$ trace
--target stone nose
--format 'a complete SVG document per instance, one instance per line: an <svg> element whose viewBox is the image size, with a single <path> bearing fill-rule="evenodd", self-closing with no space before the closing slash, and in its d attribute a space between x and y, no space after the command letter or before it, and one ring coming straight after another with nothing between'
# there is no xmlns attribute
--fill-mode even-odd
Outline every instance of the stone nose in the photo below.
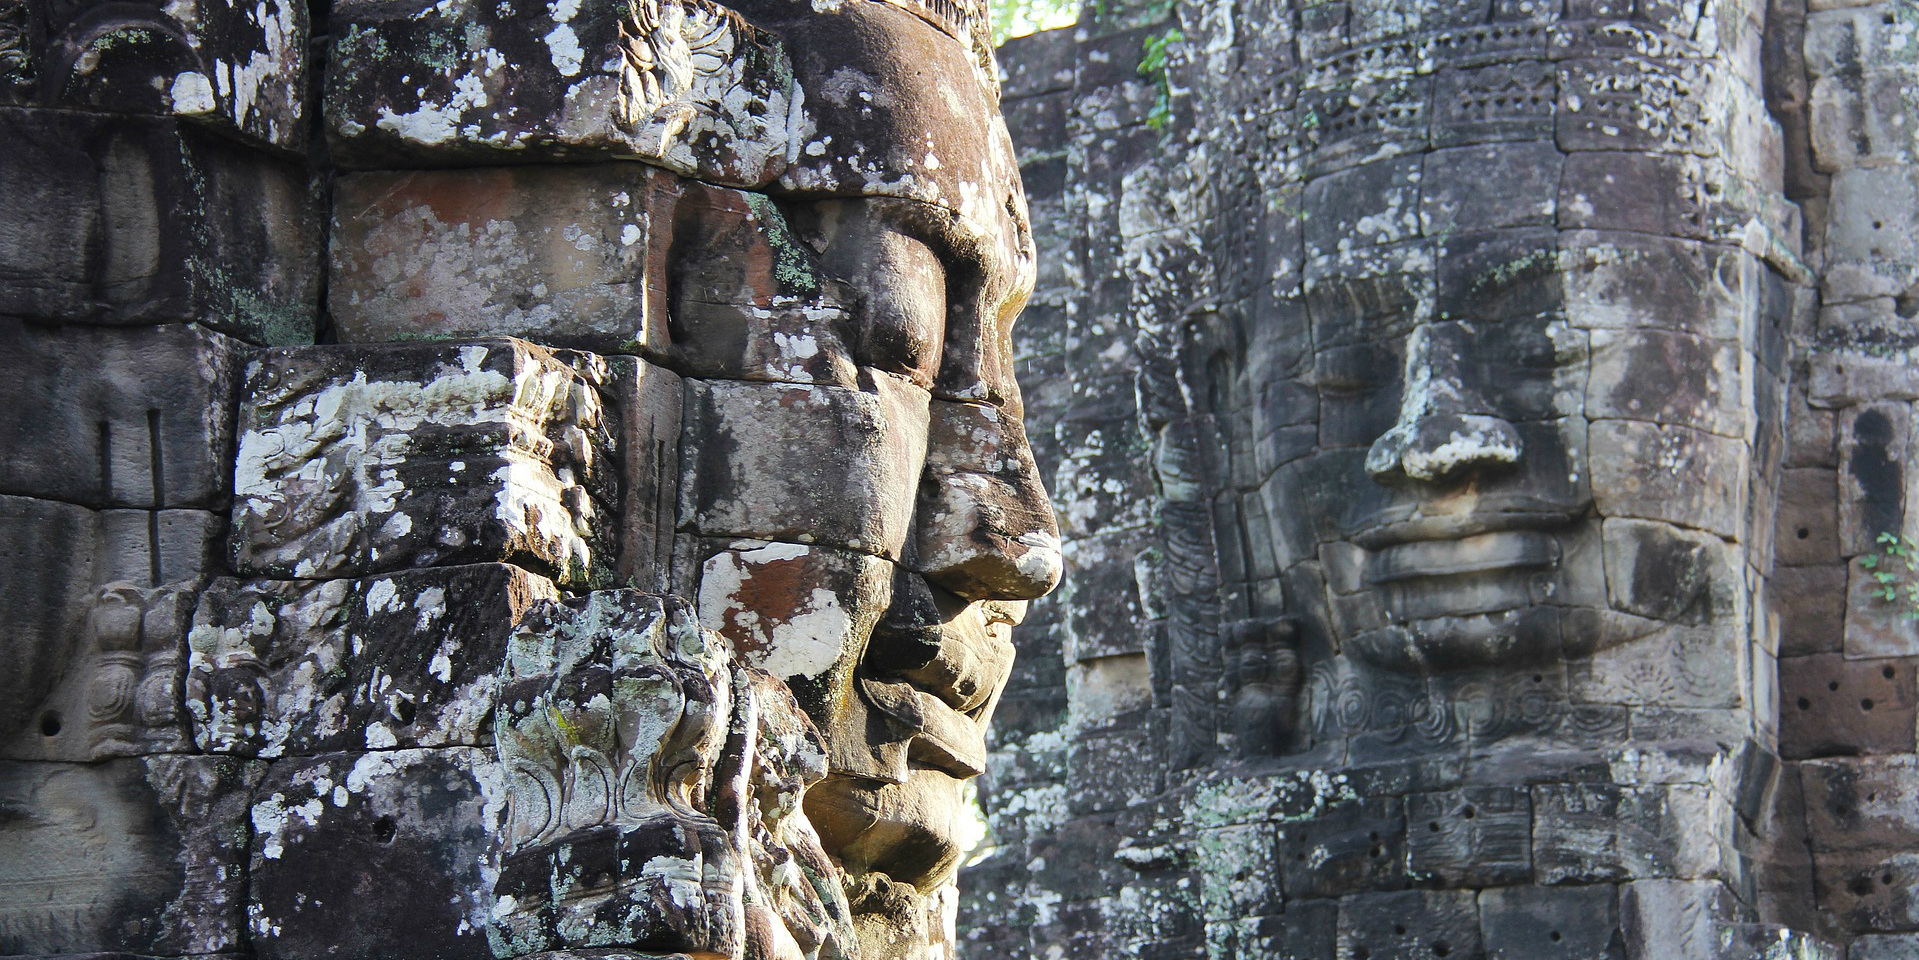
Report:
<svg viewBox="0 0 1919 960"><path fill-rule="evenodd" d="M915 527L916 567L927 579L965 600L1029 600L1043 596L1055 587L1063 574L1063 558L1054 514L1017 415L990 405L936 400L932 404L927 462L916 509Z"/></svg>
<svg viewBox="0 0 1919 960"><path fill-rule="evenodd" d="M1397 424L1373 443L1364 462L1368 473L1381 482L1392 482L1402 477L1425 483L1439 483L1489 467L1517 464L1523 450L1520 438L1512 423L1495 416L1470 414L1440 413L1422 416Z"/></svg>
<svg viewBox="0 0 1919 960"><path fill-rule="evenodd" d="M1407 337L1400 412L1394 425L1373 443L1364 462L1369 475L1383 484L1410 480L1425 483L1441 483L1485 469L1517 464L1523 452L1520 435L1512 423L1490 411L1485 398L1489 385L1480 382L1487 374L1483 364L1474 362L1476 351L1485 349L1471 325L1459 322L1422 324Z"/></svg>

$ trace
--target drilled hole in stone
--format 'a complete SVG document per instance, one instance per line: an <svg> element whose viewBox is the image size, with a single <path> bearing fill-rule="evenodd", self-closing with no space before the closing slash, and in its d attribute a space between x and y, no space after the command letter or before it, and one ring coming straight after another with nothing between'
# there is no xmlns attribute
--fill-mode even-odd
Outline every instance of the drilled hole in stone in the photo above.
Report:
<svg viewBox="0 0 1919 960"><path fill-rule="evenodd" d="M1384 855L1383 847L1375 846L1368 851L1370 857L1374 859L1381 859Z"/></svg>
<svg viewBox="0 0 1919 960"><path fill-rule="evenodd" d="M1840 685L1835 681L1830 681L1828 684L1828 690L1836 692Z"/></svg>
<svg viewBox="0 0 1919 960"><path fill-rule="evenodd" d="M1882 668L1882 676L1887 679L1891 679L1895 677L1896 671L1894 667L1889 665Z"/></svg>
<svg viewBox="0 0 1919 960"><path fill-rule="evenodd" d="M1882 874L1880 879L1883 886L1891 886L1894 881L1894 875L1889 872Z"/></svg>
<svg viewBox="0 0 1919 960"><path fill-rule="evenodd" d="M1476 816L1476 812L1475 808L1471 806L1466 806L1463 811L1463 815L1465 819L1474 819Z"/></svg>
<svg viewBox="0 0 1919 960"><path fill-rule="evenodd" d="M1549 933L1549 938L1551 941L1556 943L1562 940L1562 934L1558 931L1554 930Z"/></svg>
<svg viewBox="0 0 1919 960"><path fill-rule="evenodd" d="M1537 674L1532 675L1532 682L1537 683L1543 682L1543 675Z"/></svg>
<svg viewBox="0 0 1919 960"><path fill-rule="evenodd" d="M1437 821L1429 822L1429 830L1435 833L1440 832L1440 826Z"/></svg>
<svg viewBox="0 0 1919 960"><path fill-rule="evenodd" d="M1801 527L1796 530L1796 535L1797 539L1804 540L1809 539L1810 533L1809 528Z"/></svg>
<svg viewBox="0 0 1919 960"><path fill-rule="evenodd" d="M1363 946L1355 947L1353 955L1356 960L1370 960L1371 956L1369 949Z"/></svg>
<svg viewBox="0 0 1919 960"><path fill-rule="evenodd" d="M1441 941L1433 945L1432 951L1435 956L1442 957L1448 956L1451 952L1451 948L1448 943Z"/></svg>
<svg viewBox="0 0 1919 960"><path fill-rule="evenodd" d="M1395 923L1394 930L1395 935L1403 935L1407 932L1407 928L1403 925Z"/></svg>
<svg viewBox="0 0 1919 960"><path fill-rule="evenodd" d="M1872 792L1874 793L1869 793L1867 798L1869 802L1876 802L1877 798L1876 792Z"/></svg>
<svg viewBox="0 0 1919 960"><path fill-rule="evenodd" d="M1810 709L1811 703L1807 697L1799 697L1796 702L1798 709L1804 711Z"/></svg>
<svg viewBox="0 0 1919 960"><path fill-rule="evenodd" d="M1857 896L1866 896L1871 894L1873 889L1872 878L1868 876L1860 876L1853 879L1848 885L1851 892Z"/></svg>
<svg viewBox="0 0 1919 960"><path fill-rule="evenodd" d="M374 841L383 844L390 844L394 839L397 832L397 824L393 817L383 815L372 823L371 831Z"/></svg>
<svg viewBox="0 0 1919 960"><path fill-rule="evenodd" d="M1860 700L1860 706L1863 711L1871 711L1874 707L1874 701L1869 698Z"/></svg>
<svg viewBox="0 0 1919 960"><path fill-rule="evenodd" d="M50 737L57 736L61 731L63 727L62 719L56 711L47 711L40 717L40 730L43 736Z"/></svg>

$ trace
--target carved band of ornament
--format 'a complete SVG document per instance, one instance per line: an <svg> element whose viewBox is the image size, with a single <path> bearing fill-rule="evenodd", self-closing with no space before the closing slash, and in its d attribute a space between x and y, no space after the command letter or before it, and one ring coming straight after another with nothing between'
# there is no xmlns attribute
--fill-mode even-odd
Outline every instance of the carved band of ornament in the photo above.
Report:
<svg viewBox="0 0 1919 960"><path fill-rule="evenodd" d="M36 78L30 45L29 11L25 0L0 0L0 85L16 86L30 83Z"/></svg>

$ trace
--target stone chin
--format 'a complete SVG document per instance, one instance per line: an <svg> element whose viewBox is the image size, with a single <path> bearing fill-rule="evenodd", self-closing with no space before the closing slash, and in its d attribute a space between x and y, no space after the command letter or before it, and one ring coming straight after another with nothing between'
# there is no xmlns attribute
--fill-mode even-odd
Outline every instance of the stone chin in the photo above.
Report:
<svg viewBox="0 0 1919 960"><path fill-rule="evenodd" d="M1363 631L1348 642L1347 649L1360 660L1383 668L1424 672L1473 667L1534 665L1559 659L1562 650L1561 625L1565 608L1545 605L1529 605L1496 612L1440 616Z"/></svg>
<svg viewBox="0 0 1919 960"><path fill-rule="evenodd" d="M833 851L850 874L878 873L924 890L950 879L964 851L958 834L964 780L944 771L915 765L902 784L836 774L810 788L804 806L826 849Z"/></svg>

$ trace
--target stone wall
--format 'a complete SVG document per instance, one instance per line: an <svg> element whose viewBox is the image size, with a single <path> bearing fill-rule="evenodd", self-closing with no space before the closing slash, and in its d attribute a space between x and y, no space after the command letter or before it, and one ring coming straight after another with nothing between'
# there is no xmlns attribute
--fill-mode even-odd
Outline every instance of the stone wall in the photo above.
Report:
<svg viewBox="0 0 1919 960"><path fill-rule="evenodd" d="M1905 532L1914 258L1908 254L1916 11L1897 3L1351 3L1100 5L1073 27L1013 41L1000 50L1012 126L1035 198L1037 236L1059 235L1061 316L1029 315L1022 337L1059 346L1056 403L1028 407L1034 435L1053 434L1050 466L1071 572L1034 616L1058 625L1064 684L1037 677L1002 709L1035 711L1033 726L1001 729L983 796L1001 846L969 873L961 927L979 948L1032 956L1604 957L1904 956L1919 949L1911 900L1913 642L1905 549L1881 538Z"/></svg>

